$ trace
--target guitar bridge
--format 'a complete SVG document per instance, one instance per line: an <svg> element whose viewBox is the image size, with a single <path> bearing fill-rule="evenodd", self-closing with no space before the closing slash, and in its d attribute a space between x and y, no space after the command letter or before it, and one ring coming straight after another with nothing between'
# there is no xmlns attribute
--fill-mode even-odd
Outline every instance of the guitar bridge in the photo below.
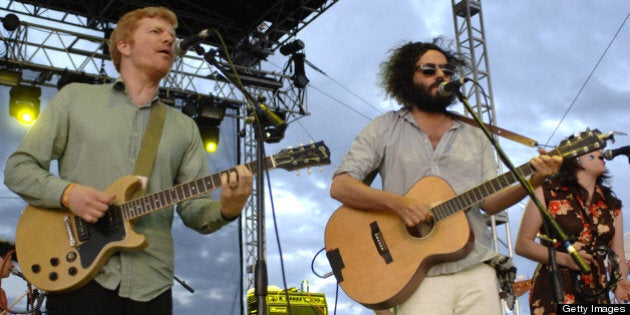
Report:
<svg viewBox="0 0 630 315"><path fill-rule="evenodd" d="M384 259L387 264L394 262L387 245L384 239L377 222L375 221L370 224L372 238L374 243L380 256Z"/></svg>

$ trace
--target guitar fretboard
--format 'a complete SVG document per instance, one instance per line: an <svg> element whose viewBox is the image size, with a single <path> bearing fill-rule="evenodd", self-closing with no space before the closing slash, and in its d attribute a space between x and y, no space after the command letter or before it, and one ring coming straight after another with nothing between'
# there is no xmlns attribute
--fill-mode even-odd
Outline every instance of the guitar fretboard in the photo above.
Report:
<svg viewBox="0 0 630 315"><path fill-rule="evenodd" d="M457 212L468 208L484 199L486 197L500 190L509 186L518 180L516 175L511 171L490 180L481 185L467 191L431 209L433 213L435 222L441 220ZM536 170L528 163L520 166L516 169L523 176L527 176L533 173Z"/></svg>
<svg viewBox="0 0 630 315"><path fill-rule="evenodd" d="M124 218L128 220L140 217L156 210L172 206L178 203L211 191L221 186L221 175L229 172L236 171L235 167L221 172L214 174L189 182L172 187L166 190L141 197L122 204L120 205ZM263 159L263 169L275 168L275 160L271 156ZM257 161L254 161L243 165L248 167L252 174L256 174L258 170Z"/></svg>

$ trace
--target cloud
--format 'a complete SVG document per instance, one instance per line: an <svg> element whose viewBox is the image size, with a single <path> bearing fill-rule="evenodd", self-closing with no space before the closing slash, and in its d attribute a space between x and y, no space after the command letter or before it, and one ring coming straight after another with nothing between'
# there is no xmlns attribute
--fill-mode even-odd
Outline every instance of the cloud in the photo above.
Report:
<svg viewBox="0 0 630 315"><path fill-rule="evenodd" d="M386 59L390 50L406 41L429 40L438 34L455 39L451 2L447 1L415 0L393 1L371 0L358 1L347 0L338 2L299 33L297 37L305 42L306 58L325 73L307 67L306 72L311 82L308 91L308 115L290 124L285 137L280 143L265 146L268 156L288 147L323 140L330 149L332 164L313 171L310 175L304 169L299 176L284 170L269 170L274 206L267 197L265 206L266 256L270 285L299 287L303 279L309 282L311 292L325 292L330 315L337 301L337 314L372 315L371 311L354 302L337 288L334 277L319 278L331 270L322 252L326 220L340 204L330 198L328 190L333 172L359 131L374 117L398 106L386 99L378 86L377 75L380 63ZM592 128L630 133L627 122L629 93L628 26L622 24L630 8L630 2L619 0L576 5L575 1L556 1L535 0L524 2L483 2L482 11L494 103L498 125L555 147L566 135ZM172 230L176 241L176 275L197 290L192 294L174 282L175 313L206 314L240 314L239 307L244 298L239 290L244 278L253 274L240 274L238 225L237 221L211 235L199 235L176 222ZM0 184L0 236L12 236L20 210L26 205ZM26 131L5 114L0 116L0 163L4 163ZM626 205L630 204L627 160L623 156L606 163L612 175L612 187ZM501 138L500 143L517 166L536 154L534 149ZM515 239L523 208L516 205L509 210L510 236ZM531 277L536 264L520 257L515 257L516 266L525 278ZM224 156L210 158L211 169L216 172L233 166L232 159ZM263 68L279 71L278 66L286 63L286 56L270 56ZM0 113L8 113L8 88L0 88ZM222 134L222 144L227 156L234 156L234 143ZM7 290L11 301L22 292L22 284L14 283ZM630 144L627 136L617 135L617 142L611 148ZM519 299L521 312L528 313L527 294ZM498 233L500 240L507 239L506 226L499 226ZM625 231L630 222L624 219Z"/></svg>

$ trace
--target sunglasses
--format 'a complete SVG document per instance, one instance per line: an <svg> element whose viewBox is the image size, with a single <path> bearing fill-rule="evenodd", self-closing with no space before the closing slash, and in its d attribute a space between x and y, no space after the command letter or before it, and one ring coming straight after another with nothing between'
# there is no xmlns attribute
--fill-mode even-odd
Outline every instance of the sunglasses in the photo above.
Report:
<svg viewBox="0 0 630 315"><path fill-rule="evenodd" d="M455 74L455 66L451 64L444 64L424 63L426 64L421 64L417 66L416 67L416 71L420 71L425 75L434 75L437 71L438 68L442 70L443 73L447 76L451 76Z"/></svg>

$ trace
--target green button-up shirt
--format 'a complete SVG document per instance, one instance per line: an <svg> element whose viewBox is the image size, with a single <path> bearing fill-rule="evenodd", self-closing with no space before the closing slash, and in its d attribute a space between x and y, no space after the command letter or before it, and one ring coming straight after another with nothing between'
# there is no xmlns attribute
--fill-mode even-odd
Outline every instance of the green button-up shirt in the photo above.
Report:
<svg viewBox="0 0 630 315"><path fill-rule="evenodd" d="M137 157L150 114L150 108L158 99L140 108L134 104L126 92L123 81L119 80L115 83L102 85L70 84L63 88L49 103L15 152L8 158L5 170L5 184L32 205L45 208L59 208L61 195L66 186L72 182L104 190L121 176L133 174ZM94 279L109 290L119 288L119 295L139 301L151 300L168 289L173 284L174 266L174 254L171 228L174 216L173 206L145 215L133 223L135 231L147 237L148 247L142 251L124 250L113 255ZM176 184L187 182L208 175L208 165L197 126L191 118L168 106L160 143L146 193L161 191ZM220 214L220 203L211 199L209 194L180 203L177 207L178 213L185 225L201 233L211 233L227 223ZM50 172L51 163L57 160L59 177Z"/></svg>

